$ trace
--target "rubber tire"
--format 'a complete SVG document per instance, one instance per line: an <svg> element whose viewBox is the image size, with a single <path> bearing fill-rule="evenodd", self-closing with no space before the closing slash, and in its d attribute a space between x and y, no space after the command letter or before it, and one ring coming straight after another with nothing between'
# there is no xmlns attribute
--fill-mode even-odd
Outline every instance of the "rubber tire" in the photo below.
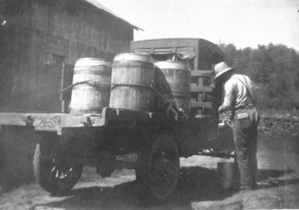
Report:
<svg viewBox="0 0 299 210"><path fill-rule="evenodd" d="M139 195L143 202L148 202L160 205L170 200L174 194L176 188L178 183L179 175L180 164L179 159L179 154L177 145L173 137L170 134L166 133L158 137L155 141L151 147L150 151L142 153L144 158L139 165L141 166L136 169L136 177L137 181L140 186L139 189L140 195ZM162 170L156 170L159 163L164 166ZM164 153L166 155L164 158ZM146 158L146 154L148 154Z"/></svg>
<svg viewBox="0 0 299 210"><path fill-rule="evenodd" d="M54 162L54 158L47 157L50 148L47 148L47 146L37 142L34 153L33 163L34 173L37 181L43 189L53 194L61 194L66 193L72 189L78 181L82 173L83 165L79 164L70 164L66 166L71 170L68 175L64 178L56 178L54 173L50 171L56 166Z"/></svg>

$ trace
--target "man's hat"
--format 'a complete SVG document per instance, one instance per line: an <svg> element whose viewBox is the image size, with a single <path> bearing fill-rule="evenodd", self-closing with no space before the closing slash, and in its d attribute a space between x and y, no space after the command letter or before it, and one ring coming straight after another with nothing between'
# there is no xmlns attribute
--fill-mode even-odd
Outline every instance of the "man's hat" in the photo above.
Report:
<svg viewBox="0 0 299 210"><path fill-rule="evenodd" d="M214 68L215 74L216 74L215 77L215 81L220 76L225 73L229 71L234 70L234 69L228 66L227 65L225 62L221 62L217 64L216 64Z"/></svg>

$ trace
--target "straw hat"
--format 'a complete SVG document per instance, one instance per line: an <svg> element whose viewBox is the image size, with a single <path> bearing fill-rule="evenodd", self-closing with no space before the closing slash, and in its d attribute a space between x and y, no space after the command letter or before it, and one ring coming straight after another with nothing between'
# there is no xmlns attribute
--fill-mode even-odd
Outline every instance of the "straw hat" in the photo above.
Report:
<svg viewBox="0 0 299 210"><path fill-rule="evenodd" d="M216 75L215 74L215 79L220 78L218 77L225 73L231 70L235 70L234 69L228 66L227 65L225 62L221 62L217 64L216 64L214 68L215 73Z"/></svg>

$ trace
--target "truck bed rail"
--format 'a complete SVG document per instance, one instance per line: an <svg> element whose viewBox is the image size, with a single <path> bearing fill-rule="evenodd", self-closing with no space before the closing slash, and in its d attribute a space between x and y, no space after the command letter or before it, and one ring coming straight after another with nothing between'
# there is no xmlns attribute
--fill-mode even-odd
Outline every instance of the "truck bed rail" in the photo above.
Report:
<svg viewBox="0 0 299 210"><path fill-rule="evenodd" d="M86 114L78 115L63 113L0 113L0 125L25 126L29 126L34 127L35 130L46 131L55 131L61 134L62 128L68 128L91 127L100 127L106 125L110 121L129 121L157 123L166 123L170 121L174 122L174 121L178 120L174 116L161 113L138 111L131 110L117 109L105 107L100 114Z"/></svg>

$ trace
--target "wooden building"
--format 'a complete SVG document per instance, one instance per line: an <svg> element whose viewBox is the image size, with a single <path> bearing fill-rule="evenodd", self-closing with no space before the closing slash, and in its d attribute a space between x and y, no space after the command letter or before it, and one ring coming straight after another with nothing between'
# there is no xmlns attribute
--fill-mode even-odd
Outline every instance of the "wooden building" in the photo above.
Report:
<svg viewBox="0 0 299 210"><path fill-rule="evenodd" d="M117 53L129 52L130 43L133 39L133 31L139 28L117 16L95 0L0 0L0 103L1 111L40 112L61 112L60 92L61 86L61 77L65 75L69 83L71 82L73 66L76 60L83 57L94 57L103 58L110 62Z"/></svg>

